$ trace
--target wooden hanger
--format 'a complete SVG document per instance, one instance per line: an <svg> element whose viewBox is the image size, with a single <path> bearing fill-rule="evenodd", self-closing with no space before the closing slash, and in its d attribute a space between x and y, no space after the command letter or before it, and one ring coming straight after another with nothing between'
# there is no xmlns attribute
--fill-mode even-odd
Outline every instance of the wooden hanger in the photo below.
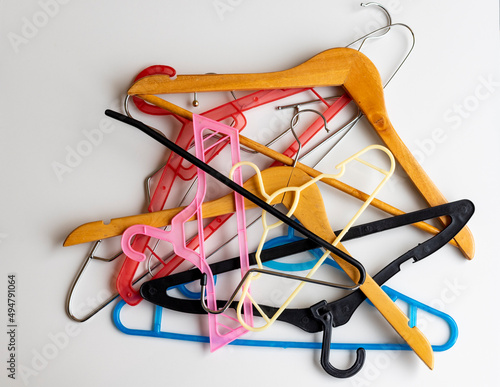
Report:
<svg viewBox="0 0 500 387"><path fill-rule="evenodd" d="M102 220L86 223L74 229L67 237L63 244L65 247L109 238L121 235L128 227L138 224L150 225L156 227L164 227L170 224L171 219L185 207L179 207L155 212L115 218L106 223ZM203 217L209 218L235 212L234 197L232 193L221 198L203 203ZM274 167L262 171L266 187L270 191L276 190L283 187L282 183L287 182L282 180L281 174L285 175L290 173L288 169L284 172ZM335 179L326 179L321 182L346 192L361 200L366 200L369 195ZM382 201L375 198L371 204L392 215L403 215L404 212ZM265 147L261 152L287 165L292 165L293 159ZM433 235L437 234L440 230L425 222L419 222L412 225ZM298 162L295 167L313 177L319 176L320 172ZM255 195L260 196L255 184L255 176L244 182L244 187ZM245 199L245 208L249 209L257 207L251 202ZM248 143L244 141L246 146L252 147L253 143L250 139ZM453 240L449 243L457 246ZM280 202L276 200L272 204ZM240 134L240 142L242 137Z"/></svg>
<svg viewBox="0 0 500 387"><path fill-rule="evenodd" d="M162 75L155 75L143 78L132 85L128 92L129 95L135 95L158 106L164 102L154 94L161 94L239 90L251 90L335 86L342 86L358 106L424 198L431 207L448 202L447 201L402 141L390 122L385 105L382 84L377 69L365 55L355 50L347 48L334 48L323 52L296 67L278 72L246 74L223 74L179 75L175 79ZM468 259L472 259L474 255L474 241L470 230L466 227L454 237L459 248ZM167 102L170 111L174 112L178 107ZM447 224L447 218L441 218L442 224Z"/></svg>

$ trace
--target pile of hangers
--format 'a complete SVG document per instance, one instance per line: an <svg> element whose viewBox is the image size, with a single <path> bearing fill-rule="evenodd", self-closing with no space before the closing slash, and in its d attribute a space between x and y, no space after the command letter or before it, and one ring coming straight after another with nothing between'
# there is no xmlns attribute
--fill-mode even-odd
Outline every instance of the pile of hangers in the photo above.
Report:
<svg viewBox="0 0 500 387"><path fill-rule="evenodd" d="M399 137L388 117L384 102L383 86L376 68L370 60L358 50L351 48L335 48L320 53L297 67L279 72L252 74L231 74L177 75L173 68L166 66L152 66L141 72L127 92L124 115L107 109L106 115L135 127L170 150L168 162L147 181L155 180L154 188L150 189L148 213L112 219L107 225L101 221L84 224L72 231L63 246L95 242L91 252L86 258L71 287L66 304L67 313L73 320L83 322L120 296L113 313L114 322L119 329L128 334L203 342L209 342L212 352L228 344L266 347L313 348L321 350L320 362L324 370L334 377L346 378L356 374L363 366L366 349L413 350L431 370L434 363L433 351L444 351L454 344L457 334L456 324L451 317L383 285L400 270L400 266L407 261L417 262L429 256L446 244L453 244L468 260L474 256L474 241L466 225L475 210L468 199L448 203ZM386 146L374 145L359 150L336 167L337 173L323 173L300 162L301 148L323 129L327 130L331 120L352 101L360 112L346 127L352 127L363 115ZM316 103L326 106L324 111L296 108L289 129L296 139L282 154L239 133L246 127L245 112L303 92L313 93L318 99L299 104ZM360 262L345 249L342 242L404 226L412 225L430 234L429 238L387 263L385 267L372 277ZM117 293L85 317L76 317L71 310L71 300L82 273L93 259L112 261L123 257L123 263L117 278ZM406 343L391 344L348 344L332 343L332 328L345 325L365 299L369 300ZM407 214L375 197L393 172L397 161L430 207ZM362 201L359 210L340 231L332 231L318 184L337 189ZM236 213L239 256L210 264L204 243ZM195 93L195 105L198 92L232 92L234 100L200 114L194 114L158 96L175 93ZM294 325L306 332L323 332L322 342L280 341L245 339L246 332L262 332L278 321ZM162 331L163 308L187 314L206 314L208 336ZM415 324L418 308L444 319L450 327L450 338L444 345L432 346ZM156 305L152 330L128 329L122 322L120 313L125 304L135 306L144 299ZM379 184L368 194L339 181L352 162L361 162L380 176ZM169 139L161 132L133 118L128 111L130 100L143 114L168 115L180 122L182 127L176 139ZM344 289L348 294L336 300L316 299L313 305L301 309L290 305L306 285ZM285 278L295 284L285 301L278 305L268 305L256 297L254 290L264 277L278 288ZM255 252L249 253L247 211L252 208L262 209L262 234ZM191 202L185 206L165 209L165 204L180 181L189 182L197 189ZM330 349L356 350L356 359L349 369L337 369L329 361ZM111 258L96 257L96 250L103 239L120 236L122 251ZM216 284L216 276L239 269L239 282L224 299L220 295L221 284ZM348 284L315 278L315 273L327 264L348 275ZM205 200L208 176L231 189L231 193L214 200ZM357 224L358 218L368 206L373 206L392 216L364 224ZM269 167L261 171L255 164L241 159L240 149L273 161ZM314 112L320 116L299 136L294 130L303 112ZM333 99L322 97L313 87L341 86L346 93ZM406 25L392 23L386 10L388 25L358 40L361 47L368 38L385 34L392 27ZM231 166L229 174L215 170L213 161L221 152ZM387 161L388 168L369 163L364 156L374 152ZM282 225L289 227L285 235L269 240L273 230ZM280 258L306 252L300 262L283 262ZM406 316L395 303L396 298L409 304L410 315ZM159 246L165 242L172 246L173 254L161 254ZM185 229L190 222L195 222L197 231L191 239ZM192 269L174 272L186 260L193 265ZM443 227L437 228L425 221L437 218ZM199 282L199 291L194 291L187 283ZM252 91L236 99L234 91ZM254 173L250 179L243 181L243 173ZM144 274L137 274L141 266L147 269ZM286 212L279 211L278 203L286 208Z"/></svg>

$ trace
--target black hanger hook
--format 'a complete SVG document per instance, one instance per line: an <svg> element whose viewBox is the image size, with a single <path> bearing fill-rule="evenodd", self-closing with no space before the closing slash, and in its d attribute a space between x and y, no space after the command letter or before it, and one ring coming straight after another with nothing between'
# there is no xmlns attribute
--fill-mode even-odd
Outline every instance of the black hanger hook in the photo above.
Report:
<svg viewBox="0 0 500 387"><path fill-rule="evenodd" d="M334 367L329 360L331 339L333 326L332 325L332 313L327 307L327 302L324 300L310 307L310 309L314 317L323 327L323 336L320 362L324 370L330 375L337 378L346 378L351 377L358 373L364 364L366 356L365 348L358 348L356 351L356 360L350 368L341 370Z"/></svg>

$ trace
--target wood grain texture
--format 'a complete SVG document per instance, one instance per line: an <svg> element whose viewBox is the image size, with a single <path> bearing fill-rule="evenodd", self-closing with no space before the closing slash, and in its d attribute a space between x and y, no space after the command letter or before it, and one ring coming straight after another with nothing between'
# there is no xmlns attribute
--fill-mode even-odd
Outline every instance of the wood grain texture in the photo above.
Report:
<svg viewBox="0 0 500 387"><path fill-rule="evenodd" d="M364 113L371 125L394 156L428 204L432 206L446 203L447 201L410 152L393 127L389 119L385 105L382 83L377 69L365 55L355 50L347 48L334 48L318 54L307 61L291 69L276 72L252 74L223 74L179 75L174 80L164 75L155 75L142 78L132 85L127 93L147 98L155 94L183 93L213 91L250 90L331 86L342 86ZM475 252L474 239L468 227L464 227L454 238L454 242L466 258L473 259ZM175 113L181 115L187 111L180 109ZM447 225L447 219L442 217L441 222ZM174 112L172 105L169 110Z"/></svg>

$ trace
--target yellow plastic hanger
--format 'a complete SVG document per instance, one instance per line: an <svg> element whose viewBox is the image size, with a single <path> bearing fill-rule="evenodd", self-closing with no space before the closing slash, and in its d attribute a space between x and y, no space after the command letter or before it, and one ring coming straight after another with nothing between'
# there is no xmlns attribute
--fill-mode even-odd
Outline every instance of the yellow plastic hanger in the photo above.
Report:
<svg viewBox="0 0 500 387"><path fill-rule="evenodd" d="M336 236L331 228L327 227L324 233L326 240L332 240L332 246L338 246L342 238L367 207L393 173L395 166L394 156L384 147L379 145L371 145L351 156L336 167L339 172L334 175L328 174L320 175L299 186L288 185L268 195L262 179L258 179L261 193L265 198L267 202L271 202L274 197L288 194L292 199L291 205L287 203L288 212L287 216L295 215L299 221L303 220L311 226L317 226L320 222L315 220L314 215L304 211L306 207L318 206L317 202L307 203L298 210L298 206L303 199L302 192L310 186L325 178L337 178L343 175L348 164L354 160L360 162L381 173L384 177L356 213L339 234ZM279 316L297 295L306 282L301 282L274 314L270 317L262 311L258 304L248 292L251 282L259 278L260 272L248 277L242 288L242 295L238 303L237 312L238 319L245 328L252 331L261 331L270 327ZM249 298L266 322L263 326L249 326L243 319L241 312L244 298ZM385 153L390 161L390 167L386 170L365 161L360 157L374 148ZM260 256L269 231L281 225L281 220L268 225L266 213L263 209L262 220L264 231L255 255L258 267L263 268ZM305 277L310 279L330 254L327 250ZM233 166L246 165L251 166L255 171L258 178L261 173L255 164L247 162L241 162ZM332 254L332 256L347 273L351 267ZM328 218L320 224L329 226ZM364 284L359 287L364 292Z"/></svg>
<svg viewBox="0 0 500 387"><path fill-rule="evenodd" d="M204 92L238 90L251 90L335 86L342 86L358 106L414 184L429 205L434 206L448 202L413 156L400 138L390 122L385 105L382 84L377 69L365 55L353 49L345 48L334 48L320 53L296 67L283 71L267 73L180 75L173 79L163 75L155 75L143 78L134 83L128 92L156 105L164 107L173 112L178 112L180 108L156 96L158 94ZM468 259L472 259L474 255L474 241L470 230L466 227L454 237L459 248ZM441 218L442 223L447 224L446 218Z"/></svg>

